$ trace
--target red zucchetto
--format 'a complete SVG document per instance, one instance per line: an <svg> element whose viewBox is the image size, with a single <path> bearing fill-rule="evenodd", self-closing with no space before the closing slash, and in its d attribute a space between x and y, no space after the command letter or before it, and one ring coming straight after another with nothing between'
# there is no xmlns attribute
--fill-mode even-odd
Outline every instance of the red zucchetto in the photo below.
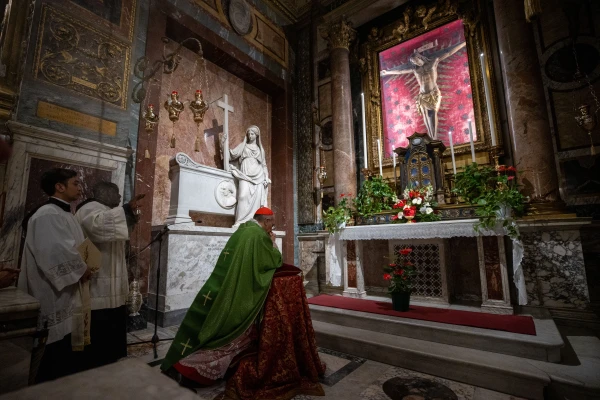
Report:
<svg viewBox="0 0 600 400"><path fill-rule="evenodd" d="M255 213L255 215L274 215L273 211L270 209L266 207L260 207Z"/></svg>

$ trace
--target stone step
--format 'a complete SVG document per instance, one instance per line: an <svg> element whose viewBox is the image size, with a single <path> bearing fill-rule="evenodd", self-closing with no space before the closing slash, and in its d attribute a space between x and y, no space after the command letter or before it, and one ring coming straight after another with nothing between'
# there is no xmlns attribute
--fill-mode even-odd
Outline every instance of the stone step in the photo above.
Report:
<svg viewBox="0 0 600 400"><path fill-rule="evenodd" d="M560 362L560 350L565 344L553 320L534 318L536 336L499 331L411 319L314 305L310 305L312 321L321 321L346 327L350 327L397 336L491 352L550 362Z"/></svg>
<svg viewBox="0 0 600 400"><path fill-rule="evenodd" d="M538 362L512 356L394 335L315 320L313 322L318 346L346 353L392 365L481 387L524 398L539 400L544 398L544 388L550 384L551 380L547 374L533 364Z"/></svg>

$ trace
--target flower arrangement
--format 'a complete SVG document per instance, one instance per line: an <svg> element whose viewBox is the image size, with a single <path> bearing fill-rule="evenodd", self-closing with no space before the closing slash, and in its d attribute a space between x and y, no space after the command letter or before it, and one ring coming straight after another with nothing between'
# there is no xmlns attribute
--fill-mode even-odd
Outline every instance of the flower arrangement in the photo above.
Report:
<svg viewBox="0 0 600 400"><path fill-rule="evenodd" d="M399 251L400 257L401 255L400 263L393 263L383 268L385 272L383 278L387 281L389 281L388 293L392 294L397 293L410 293L412 289L413 279L417 274L414 264L408 260L408 256L412 253L412 248L406 248Z"/></svg>
<svg viewBox="0 0 600 400"><path fill-rule="evenodd" d="M395 222L403 223L426 222L438 221L442 218L435 212L434 208L437 204L434 199L433 195L434 191L432 185L428 185L417 188L407 188L403 193L403 199L400 200L391 208L399 210L398 214L390 218Z"/></svg>
<svg viewBox="0 0 600 400"><path fill-rule="evenodd" d="M325 227L330 233L334 233L338 231L343 228L348 221L352 218L352 210L349 204L351 201L351 194L350 193L346 194L341 194L340 197L341 199L335 207L329 207L327 211L323 211L323 220Z"/></svg>
<svg viewBox="0 0 600 400"><path fill-rule="evenodd" d="M512 218L512 211L517 216L523 215L525 208L526 198L519 190L515 177L516 171L515 167L501 165L496 167L480 166L474 163L466 167L464 171L456 175L455 187L454 191L468 202L479 206L476 211L480 221L476 228L490 229L496 226L497 222L502 221L502 225L506 228L509 236L515 239L519 237L518 229Z"/></svg>

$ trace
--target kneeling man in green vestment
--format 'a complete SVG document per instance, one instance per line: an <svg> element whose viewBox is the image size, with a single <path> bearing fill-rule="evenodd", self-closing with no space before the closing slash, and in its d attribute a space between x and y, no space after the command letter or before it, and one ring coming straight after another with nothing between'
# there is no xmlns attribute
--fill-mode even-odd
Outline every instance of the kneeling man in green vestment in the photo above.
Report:
<svg viewBox="0 0 600 400"><path fill-rule="evenodd" d="M214 270L200 291L189 309L161 366L162 370L174 375L207 385L224 376L235 357L257 342L257 329L255 324L265 302L276 269L282 265L282 256L275 244L275 236L272 231L274 218L272 210L262 206L256 213L254 219L240 225L228 241L218 259Z"/></svg>

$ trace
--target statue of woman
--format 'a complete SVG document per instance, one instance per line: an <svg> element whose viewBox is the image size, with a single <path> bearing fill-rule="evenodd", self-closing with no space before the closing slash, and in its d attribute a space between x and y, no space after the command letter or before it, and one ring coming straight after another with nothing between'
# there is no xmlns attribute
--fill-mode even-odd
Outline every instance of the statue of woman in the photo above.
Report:
<svg viewBox="0 0 600 400"><path fill-rule="evenodd" d="M236 212L235 227L253 218L254 214L260 207L267 206L267 199L268 185L272 182L268 177L268 171L266 161L265 152L260 139L260 131L258 127L253 125L246 130L246 136L245 140L233 149L230 149L230 157L232 161L238 160L239 164L239 168L233 165L230 166L232 174L238 181L238 195Z"/></svg>

